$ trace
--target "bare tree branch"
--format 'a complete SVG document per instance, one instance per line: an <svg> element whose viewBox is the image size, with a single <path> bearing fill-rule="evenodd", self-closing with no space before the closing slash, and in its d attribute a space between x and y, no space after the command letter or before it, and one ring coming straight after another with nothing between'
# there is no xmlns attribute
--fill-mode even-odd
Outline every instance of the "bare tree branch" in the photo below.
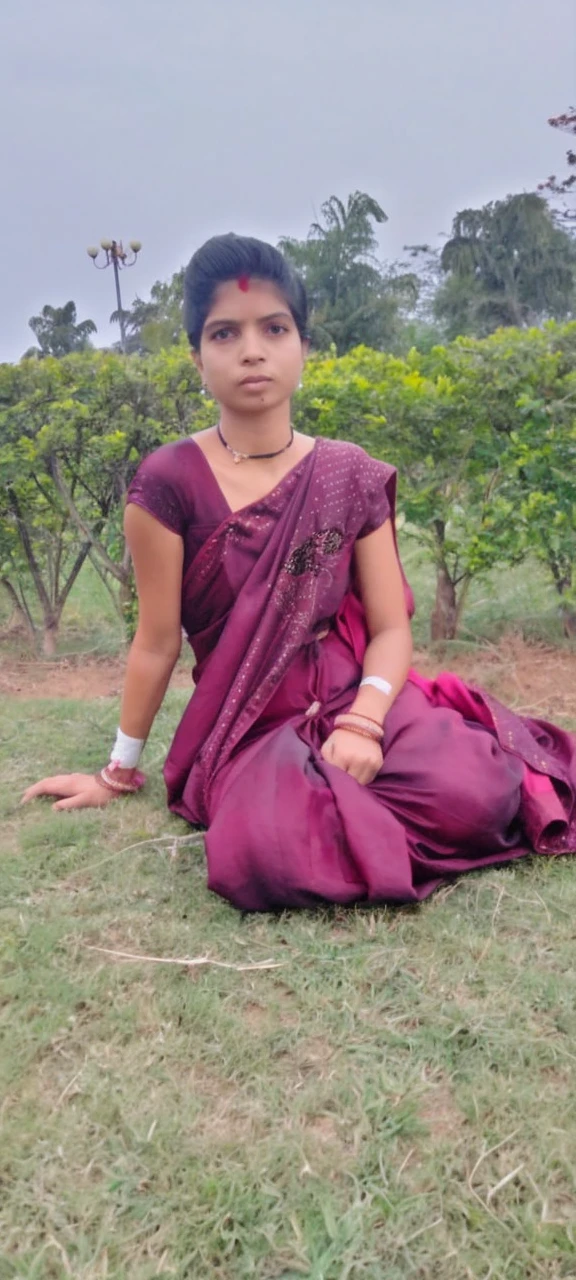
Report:
<svg viewBox="0 0 576 1280"><path fill-rule="evenodd" d="M55 485L67 508L74 524L93 550L98 556L107 570L115 579L121 583L125 581L125 574L122 567L112 560L106 551L103 545L83 519L78 511L60 470L58 459L54 455L51 459L51 472Z"/></svg>

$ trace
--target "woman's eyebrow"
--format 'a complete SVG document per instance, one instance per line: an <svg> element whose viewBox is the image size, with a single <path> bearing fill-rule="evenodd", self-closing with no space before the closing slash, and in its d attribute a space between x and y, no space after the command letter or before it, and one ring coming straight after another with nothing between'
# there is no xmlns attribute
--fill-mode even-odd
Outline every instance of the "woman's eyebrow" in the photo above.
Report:
<svg viewBox="0 0 576 1280"><path fill-rule="evenodd" d="M242 321L235 319L227 319L226 318L213 320L206 325L206 330L211 331L220 328L239 325ZM276 319L292 319L291 315L284 311L279 311L258 318L259 323L269 322Z"/></svg>

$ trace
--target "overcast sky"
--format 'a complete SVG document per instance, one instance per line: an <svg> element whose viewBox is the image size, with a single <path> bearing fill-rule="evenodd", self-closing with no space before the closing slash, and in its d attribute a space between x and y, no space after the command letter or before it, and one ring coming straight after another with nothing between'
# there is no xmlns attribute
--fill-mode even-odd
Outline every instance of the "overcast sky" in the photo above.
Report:
<svg viewBox="0 0 576 1280"><path fill-rule="evenodd" d="M449 228L454 211L533 187L551 172L561 172L569 139L547 127L547 117L564 110L576 100L576 4L571 0L245 0L24 0L20 11L6 0L0 23L0 156L3 192L0 204L0 359L17 359L34 340L26 322L43 305L76 301L80 318L94 318L102 345L119 335L106 324L115 303L111 271L96 273L84 250L105 236L144 242L138 265L123 274L124 304L179 267L208 234L235 229L274 240L281 234L303 236L325 197L363 189L378 199L390 217L380 237L382 258L397 258L406 242L431 241Z"/></svg>

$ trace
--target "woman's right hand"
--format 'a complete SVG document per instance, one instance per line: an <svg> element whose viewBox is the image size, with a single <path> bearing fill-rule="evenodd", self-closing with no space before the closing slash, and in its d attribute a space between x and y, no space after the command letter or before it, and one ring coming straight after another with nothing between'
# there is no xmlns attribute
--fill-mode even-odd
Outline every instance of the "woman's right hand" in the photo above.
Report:
<svg viewBox="0 0 576 1280"><path fill-rule="evenodd" d="M51 806L55 810L68 810L89 807L102 807L117 799L123 792L114 792L96 779L95 774L72 773L45 778L29 787L22 797L22 804L42 796L58 797L58 801Z"/></svg>

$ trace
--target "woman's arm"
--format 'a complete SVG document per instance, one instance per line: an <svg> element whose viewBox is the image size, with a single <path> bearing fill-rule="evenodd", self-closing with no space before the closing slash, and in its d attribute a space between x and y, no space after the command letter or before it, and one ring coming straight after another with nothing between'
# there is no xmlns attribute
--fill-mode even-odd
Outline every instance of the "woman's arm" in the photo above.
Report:
<svg viewBox="0 0 576 1280"><path fill-rule="evenodd" d="M179 535L169 530L147 512L135 504L128 504L125 514L125 533L133 560L138 596L139 614L137 630L128 655L119 727L130 737L146 739L162 701L181 648L181 601L183 542ZM117 798L117 794L103 786L94 775L77 773L46 778L26 790L24 801L43 795L58 796L54 809L66 809L101 806ZM128 769L114 772L118 781L129 783L136 770Z"/></svg>
<svg viewBox="0 0 576 1280"><path fill-rule="evenodd" d="M166 528L147 512L134 503L126 507L124 528L133 561L138 598L138 626L128 655L119 726L130 737L146 739L163 698L181 648L181 602L183 551L183 538Z"/></svg>
<svg viewBox="0 0 576 1280"><path fill-rule="evenodd" d="M357 542L355 548L355 562L358 584L366 615L370 639L366 651L363 667L363 676L377 676L392 687L387 695L371 685L360 686L348 711L383 725L387 711L405 682L412 656L412 640L402 578L395 547L391 523L388 519L383 526ZM378 742L342 728L334 730L322 748L323 758L343 769L364 784L371 782L382 767L383 760L382 749Z"/></svg>
<svg viewBox="0 0 576 1280"><path fill-rule="evenodd" d="M386 713L405 682L412 658L412 637L406 605L404 587L393 536L391 521L387 520L383 526L355 543L355 561L359 588L366 616L370 641L366 651L363 667L363 676L378 676L393 687L387 696L372 686L359 687L351 709L383 723Z"/></svg>

